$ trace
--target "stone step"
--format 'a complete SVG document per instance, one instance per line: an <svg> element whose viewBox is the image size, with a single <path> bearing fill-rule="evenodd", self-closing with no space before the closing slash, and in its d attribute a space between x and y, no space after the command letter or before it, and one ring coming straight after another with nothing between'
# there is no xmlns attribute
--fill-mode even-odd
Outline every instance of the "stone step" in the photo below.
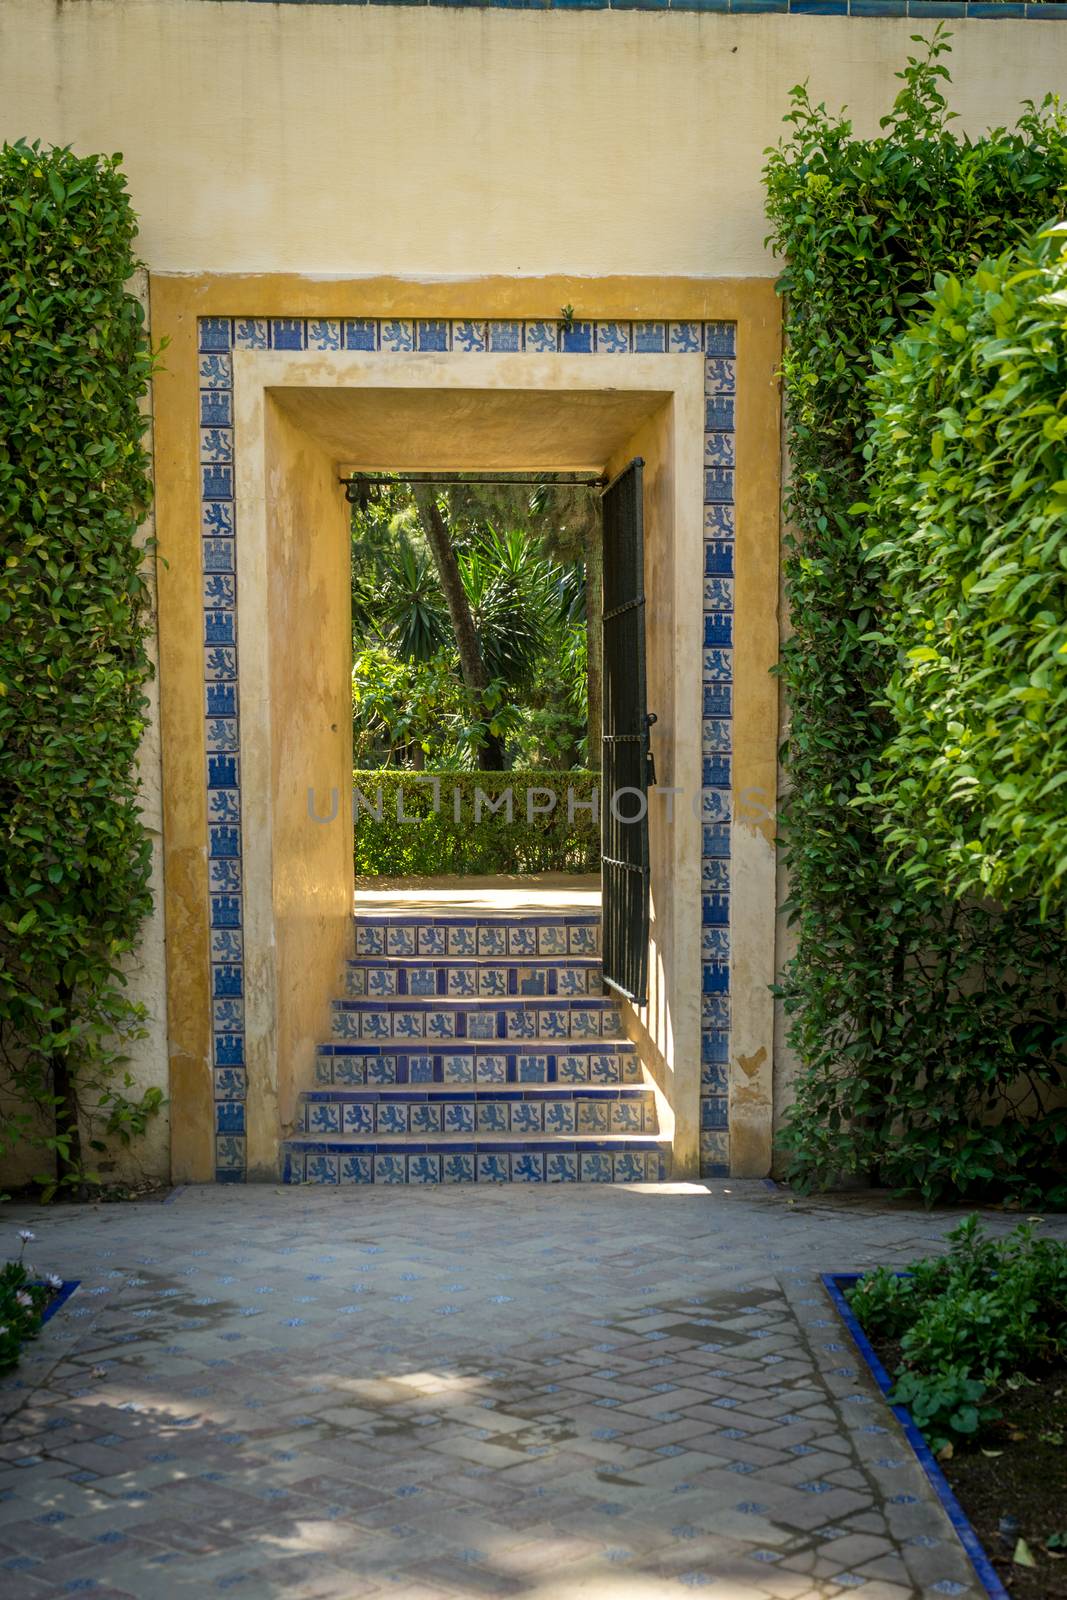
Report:
<svg viewBox="0 0 1067 1600"><path fill-rule="evenodd" d="M427 957L419 958L363 956L347 963L345 991L349 998L435 997L450 998L502 998L523 996L573 998L602 995L602 969L599 957L541 957L509 960L483 955L474 957Z"/></svg>
<svg viewBox="0 0 1067 1600"><path fill-rule="evenodd" d="M400 1084L440 1084L448 1086L506 1084L579 1085L642 1084L641 1068L632 1042L624 1041L567 1044L564 1051L527 1049L503 1050L492 1042L465 1041L446 1051L395 1049L386 1043L320 1045L316 1059L316 1076L319 1084L349 1087Z"/></svg>
<svg viewBox="0 0 1067 1600"><path fill-rule="evenodd" d="M659 1132L654 1094L642 1086L601 1086L567 1087L534 1085L507 1089L485 1087L463 1091L447 1086L410 1085L391 1089L331 1090L302 1093L297 1110L297 1134L367 1136L392 1135L424 1138L446 1133L471 1137L485 1133L561 1137L645 1134Z"/></svg>
<svg viewBox="0 0 1067 1600"><path fill-rule="evenodd" d="M372 1141L334 1136L323 1139L296 1137L283 1142L283 1181L287 1183L342 1184L394 1183L399 1184L545 1182L660 1182L669 1175L670 1143L654 1135L552 1140L541 1139L519 1140L503 1135L478 1135L474 1139L448 1136L415 1142L405 1138L382 1136Z"/></svg>
<svg viewBox="0 0 1067 1600"><path fill-rule="evenodd" d="M423 916L406 913L358 912L355 923L356 955L436 956L596 956L600 949L600 913L538 916L528 914Z"/></svg>
<svg viewBox="0 0 1067 1600"><path fill-rule="evenodd" d="M451 1000L437 998L418 1001L410 997L390 1000L364 999L336 1000L332 1006L332 1036L333 1040L408 1042L422 1040L437 1043L453 1040L554 1041L614 1039L623 1034L619 1008L607 998L525 1000L518 1004L501 1005L489 999Z"/></svg>

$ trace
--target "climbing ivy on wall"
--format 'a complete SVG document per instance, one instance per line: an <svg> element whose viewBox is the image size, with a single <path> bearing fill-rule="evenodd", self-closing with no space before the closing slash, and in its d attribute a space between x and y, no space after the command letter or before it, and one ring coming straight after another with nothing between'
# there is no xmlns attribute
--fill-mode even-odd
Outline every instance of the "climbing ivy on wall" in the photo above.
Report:
<svg viewBox="0 0 1067 1600"><path fill-rule="evenodd" d="M910 873L860 801L880 768L893 728L886 692L897 658L881 627L888 605L884 568L864 543L864 519L851 508L863 498L875 358L920 313L939 273L965 273L1019 241L1061 209L1067 180L1067 124L1054 100L1026 107L1014 129L995 129L976 141L955 134L944 95L948 38L940 29L899 75L903 84L877 138L857 138L847 117L830 115L799 86L792 94L788 137L769 153L765 172L772 243L781 258L787 344L783 368L790 450L786 576L793 633L782 655L790 725L784 754L790 789L783 827L796 949L781 982L791 1044L800 1057L797 1097L782 1140L795 1178L806 1185L856 1174L935 1197L993 1192L1023 1200L1043 1194L1067 1200L1062 1173L1067 1126L1053 1091L1062 1080L1064 937L1025 897L1003 908L975 895L949 902L945 885Z"/></svg>
<svg viewBox="0 0 1067 1600"><path fill-rule="evenodd" d="M81 1185L91 1176L80 1130L130 1137L160 1103L158 1089L130 1100L121 1044L141 1027L141 1012L123 993L121 966L150 907L150 844L139 811L137 755L144 726L149 592L136 533L151 493L142 410L152 368L139 303L126 287L133 270L136 224L117 157L87 156L20 142L0 148L0 1085L5 1099L0 1150L28 1140L41 1147L41 1183Z"/></svg>

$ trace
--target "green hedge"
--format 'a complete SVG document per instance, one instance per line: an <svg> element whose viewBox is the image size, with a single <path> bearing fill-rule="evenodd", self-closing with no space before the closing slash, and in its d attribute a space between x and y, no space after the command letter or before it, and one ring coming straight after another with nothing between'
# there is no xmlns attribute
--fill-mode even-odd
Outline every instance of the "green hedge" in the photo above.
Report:
<svg viewBox="0 0 1067 1600"><path fill-rule="evenodd" d="M911 880L951 890L1038 898L1043 911L1063 912L1067 874L1067 361L1067 223L985 264L970 278L939 277L930 314L895 345L874 381L871 554L885 572L893 613L881 627L900 662L887 687L894 728L882 770L870 787L881 814L880 828Z"/></svg>
<svg viewBox="0 0 1067 1600"><path fill-rule="evenodd" d="M354 843L356 876L427 876L449 874L527 874L545 872L593 873L599 870L599 811L587 806L598 798L598 775L587 771L528 771L420 774L410 771L355 771L354 776ZM536 809L549 803L545 792L558 797L550 813ZM511 820L507 816L509 791Z"/></svg>
<svg viewBox="0 0 1067 1600"><path fill-rule="evenodd" d="M0 770L0 1080L25 1113L4 1118L0 1147L30 1140L42 1149L41 1184L86 1181L78 1131L85 1117L122 1136L138 1131L161 1099L158 1089L132 1103L118 1050L142 1019L123 993L122 960L136 946L139 923L150 909L151 846L140 812L137 759L145 721L150 594L136 532L151 495L143 406L152 369L140 304L126 286L137 265L133 252L136 224L117 157L83 156L19 142L0 148Z"/></svg>
<svg viewBox="0 0 1067 1600"><path fill-rule="evenodd" d="M1016 125L973 140L955 133L944 96L946 39L939 28L926 51L903 68L901 89L876 138L858 138L849 122L794 89L787 139L770 155L766 173L772 245L786 265L779 286L786 297L783 378L789 428L786 575L792 632L782 651L790 728L784 754L789 786L782 828L796 951L781 982L791 1045L800 1059L795 1103L782 1137L792 1177L808 1187L851 1175L936 1197L976 1195L1066 1201L1067 1118L1055 1100L1063 1075L1065 940L1028 899L1000 909L985 897L948 901L944 886L911 876L861 801L895 732L886 694L898 661L884 630L891 574L864 543L864 520L851 509L865 497L874 362L921 312L939 273L970 274L988 257L1021 243L1059 210L1067 178L1067 123L1054 100L1025 108Z"/></svg>

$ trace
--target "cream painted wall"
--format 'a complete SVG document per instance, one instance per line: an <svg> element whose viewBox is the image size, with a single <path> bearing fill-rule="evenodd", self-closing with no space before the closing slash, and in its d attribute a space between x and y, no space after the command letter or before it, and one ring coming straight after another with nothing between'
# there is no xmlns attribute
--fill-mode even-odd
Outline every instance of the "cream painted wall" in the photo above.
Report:
<svg viewBox="0 0 1067 1600"><path fill-rule="evenodd" d="M788 88L807 77L815 98L854 107L858 128L873 133L897 86L893 77L923 25L912 19L485 11L374 6L215 3L193 0L0 0L0 133L124 154L146 262L156 271L290 271L318 275L655 274L703 276L767 274L760 176L764 148L779 137ZM1067 28L1037 21L953 21L953 104L970 130L1015 118L1020 102L1067 82Z"/></svg>

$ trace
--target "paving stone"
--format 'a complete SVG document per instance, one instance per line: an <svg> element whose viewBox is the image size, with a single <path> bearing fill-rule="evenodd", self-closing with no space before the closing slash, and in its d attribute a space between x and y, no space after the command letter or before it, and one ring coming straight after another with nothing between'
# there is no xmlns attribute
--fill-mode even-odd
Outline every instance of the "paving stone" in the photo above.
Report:
<svg viewBox="0 0 1067 1600"><path fill-rule="evenodd" d="M83 1283L0 1391L0 1580L5 1600L59 1595L91 1571L97 1597L160 1600L232 1590L267 1600L332 1600L379 1593L419 1600L536 1592L538 1600L667 1600L692 1587L720 1600L904 1600L947 1580L977 1600L974 1572L885 1403L867 1376L819 1283L819 1272L900 1263L939 1245L952 1220L856 1197L792 1204L759 1184L733 1182L700 1189L434 1190L184 1189L170 1205L8 1211L37 1232L40 1264Z"/></svg>

